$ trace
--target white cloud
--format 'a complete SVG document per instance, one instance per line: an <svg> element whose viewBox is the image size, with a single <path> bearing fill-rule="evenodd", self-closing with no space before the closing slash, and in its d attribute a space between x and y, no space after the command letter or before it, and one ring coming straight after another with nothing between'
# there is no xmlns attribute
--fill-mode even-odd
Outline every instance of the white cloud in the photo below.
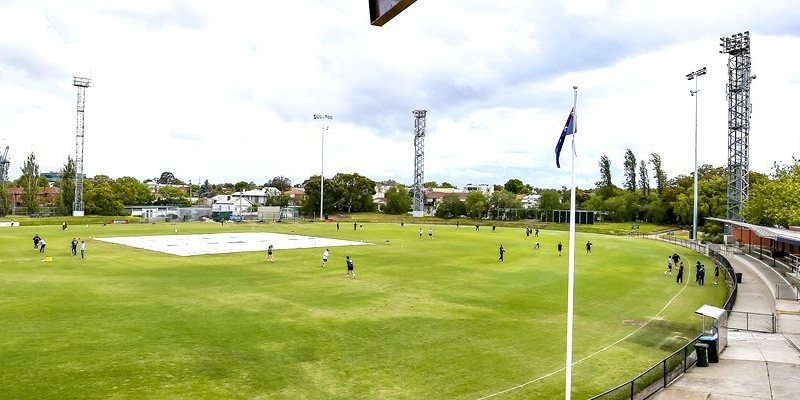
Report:
<svg viewBox="0 0 800 400"><path fill-rule="evenodd" d="M540 188L569 185L568 151L561 171L554 167L554 145L572 103L572 85L578 85L577 178L580 187L592 187L599 177L597 162L603 153L611 158L615 183L622 184L622 156L629 147L640 160L660 153L669 177L694 171L694 86L684 75L705 65L709 72L699 80L698 163L724 166L727 161L726 55L718 53L719 37L750 29L755 80L752 91L753 112L750 141L751 171L768 172L774 162L792 162L798 138L789 120L792 95L800 84L800 74L785 54L800 43L799 12L792 2L766 1L753 8L745 1L652 3L595 1L531 2L521 0L499 3L488 0L417 2L382 28L369 26L367 6L350 0L301 1L239 5L210 2L138 2L136 7L97 1L14 3L0 6L0 136L11 148L11 178L18 176L23 161L33 151L43 171L59 169L75 150L75 93L71 75L92 77L92 86L86 90L85 173L148 179L169 170L182 180L221 182L251 181L261 183L281 174L298 183L321 171L320 126L311 114L334 114L325 138L325 175L356 172L378 180L414 181L413 109L428 109L425 157L425 178L457 184L498 183L515 177Z"/></svg>

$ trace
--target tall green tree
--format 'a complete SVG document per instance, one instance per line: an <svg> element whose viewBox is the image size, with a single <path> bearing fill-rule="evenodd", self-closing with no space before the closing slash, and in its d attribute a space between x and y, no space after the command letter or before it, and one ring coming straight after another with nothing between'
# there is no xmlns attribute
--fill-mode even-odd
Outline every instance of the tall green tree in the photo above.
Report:
<svg viewBox="0 0 800 400"><path fill-rule="evenodd" d="M26 208L28 213L38 213L40 206L39 201L39 197L43 187L40 179L39 166L36 162L35 154L31 153L21 168L22 175L19 180L19 185L23 188L22 199L22 205Z"/></svg>
<svg viewBox="0 0 800 400"><path fill-rule="evenodd" d="M112 188L115 190L117 199L125 205L151 205L155 199L155 195L150 190L148 186L134 178L126 176L126 177L117 178L112 184Z"/></svg>
<svg viewBox="0 0 800 400"><path fill-rule="evenodd" d="M435 181L427 181L429 182L424 182L423 185L424 188L435 188L439 187L438 183Z"/></svg>
<svg viewBox="0 0 800 400"><path fill-rule="evenodd" d="M114 181L108 177L103 175L98 175L91 179L84 179L84 196L85 210L86 214L91 215L120 216L127 215L123 202L118 199Z"/></svg>
<svg viewBox="0 0 800 400"><path fill-rule="evenodd" d="M647 163L645 160L641 160L639 166L639 184L642 190L642 193L645 198L650 195L650 181L648 173Z"/></svg>
<svg viewBox="0 0 800 400"><path fill-rule="evenodd" d="M190 205L187 193L177 187L167 186L159 189L159 194L161 195L161 199L155 201L155 204L166 205L177 205L186 206Z"/></svg>
<svg viewBox="0 0 800 400"><path fill-rule="evenodd" d="M393 214L398 215L407 213L411 208L412 202L407 189L402 185L394 185L389 188L384 195L385 203L384 212L388 214Z"/></svg>
<svg viewBox="0 0 800 400"><path fill-rule="evenodd" d="M214 197L217 193L207 179L206 179L200 187L199 187L197 196L203 198L207 198Z"/></svg>
<svg viewBox="0 0 800 400"><path fill-rule="evenodd" d="M607 199L613 196L614 187L612 180L610 161L606 155L602 155L598 164L600 168L600 180L596 184L597 189L595 193L603 200Z"/></svg>
<svg viewBox="0 0 800 400"><path fill-rule="evenodd" d="M800 161L793 159L794 163L790 165L780 165L776 163L773 167L773 171L769 180L756 176L751 173L751 187L749 195L744 204L742 215L748 222L756 224L775 225L786 227L800 225L800 182Z"/></svg>
<svg viewBox="0 0 800 400"><path fill-rule="evenodd" d="M442 188L457 188L456 186L450 183L445 181L446 182L442 182L440 186Z"/></svg>
<svg viewBox="0 0 800 400"><path fill-rule="evenodd" d="M635 192L637 189L637 180L636 178L637 160L631 149L627 149L624 156L624 164L623 162L625 179L624 188L631 192Z"/></svg>
<svg viewBox="0 0 800 400"><path fill-rule="evenodd" d="M74 161L69 155L67 161L60 170L60 176L54 186L58 187L60 192L58 198L57 206L60 214L65 215L71 215L74 207L75 191L76 182L75 184L76 167Z"/></svg>
<svg viewBox="0 0 800 400"><path fill-rule="evenodd" d="M548 221L552 220L552 215L554 210L561 209L561 196L558 190L552 189L548 189L541 191L539 201L538 208L544 215L544 220Z"/></svg>
<svg viewBox="0 0 800 400"><path fill-rule="evenodd" d="M519 194L524 192L526 188L525 184L519 179L510 179L504 184L504 189L510 193Z"/></svg>
<svg viewBox="0 0 800 400"><path fill-rule="evenodd" d="M465 203L460 200L460 196L455 193L451 193L444 196L440 201L436 208L435 215L440 218L450 218L457 217L466 213Z"/></svg>
<svg viewBox="0 0 800 400"><path fill-rule="evenodd" d="M663 196L664 190L667 186L668 183L666 174L662 167L662 163L660 155L656 153L651 153L650 163L653 167L653 171L656 182L656 191L659 196Z"/></svg>
<svg viewBox="0 0 800 400"><path fill-rule="evenodd" d="M469 217L476 218L481 218L487 210L488 206L488 199L482 192L478 191L472 191L467 194L465 201L465 212Z"/></svg>
<svg viewBox="0 0 800 400"><path fill-rule="evenodd" d="M376 183L372 180L356 173L350 174L338 173L332 179L332 181L337 198L334 204L336 208L343 211L352 212L374 211L376 207L373 197L376 193L375 189Z"/></svg>
<svg viewBox="0 0 800 400"><path fill-rule="evenodd" d="M159 184L177 184L175 185L183 184L183 182L175 177L171 172L165 171L160 176L157 180L158 185Z"/></svg>
<svg viewBox="0 0 800 400"><path fill-rule="evenodd" d="M290 179L286 177L278 175L280 176L276 176L269 181L264 184L265 187L274 187L278 189L282 193L288 190L292 187L292 183Z"/></svg>

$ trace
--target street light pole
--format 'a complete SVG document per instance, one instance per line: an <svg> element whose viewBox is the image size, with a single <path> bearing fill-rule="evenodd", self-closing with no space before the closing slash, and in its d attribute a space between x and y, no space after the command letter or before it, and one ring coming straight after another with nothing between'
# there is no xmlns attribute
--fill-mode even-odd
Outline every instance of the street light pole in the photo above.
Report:
<svg viewBox="0 0 800 400"><path fill-rule="evenodd" d="M698 84L699 76L707 74L707 70L704 66L703 68L686 75L688 80L695 80L695 91L690 90L690 94L695 98L695 118L694 149L694 185L693 208L693 220L692 239L697 241L698 208L698 101L699 93Z"/></svg>
<svg viewBox="0 0 800 400"><path fill-rule="evenodd" d="M323 212L324 174L324 134L327 129L325 120L334 118L332 116L327 114L321 115L314 114L312 118L321 120L321 164L320 187L320 220L325 220Z"/></svg>

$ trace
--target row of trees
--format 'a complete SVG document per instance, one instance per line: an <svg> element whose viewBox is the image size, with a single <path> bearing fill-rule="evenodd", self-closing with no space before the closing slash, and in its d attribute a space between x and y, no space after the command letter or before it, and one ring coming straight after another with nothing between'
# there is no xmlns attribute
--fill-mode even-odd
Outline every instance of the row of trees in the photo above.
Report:
<svg viewBox="0 0 800 400"><path fill-rule="evenodd" d="M621 188L613 183L611 160L604 154L598 162L599 179L591 189L576 188L577 208L601 212L605 219L616 221L645 221L664 224L691 224L693 219L693 173L668 179L662 168L661 157L653 152L647 160L638 160L629 148L623 158L624 179ZM800 224L800 163L795 158L792 165L774 165L772 175L750 172L750 193L742 213L749 223L787 226ZM439 201L435 215L446 218L464 215L477 218L488 216L495 217L503 215L503 210L522 209L516 194L537 193L541 196L534 214L546 219L552 215L552 210L569 208L569 190L566 186L559 189L534 188L518 179L510 179L503 185L495 185L493 195L486 196L479 192L470 192L462 202L458 194L447 195ZM187 185L169 172L163 172L160 177L142 182L130 177L114 179L101 175L84 180L85 211L90 214L117 215L124 213L123 204L189 204L187 193L176 187L160 187L158 200L149 190L147 183L151 181L166 185ZM13 184L23 189L21 202L31 212L35 212L41 204L57 208L60 213L71 215L74 198L75 163L70 156L60 170L61 176L54 185L62 190L55 198L40 199L41 189L49 184L40 174L35 157L32 153L22 167L22 176ZM374 199L376 182L362 175L341 173L324 180L323 213L375 211ZM698 168L698 213L701 223L707 217L725 217L727 204L727 172L725 168L705 165ZM385 195L385 213L405 214L411 207L411 194L406 185L391 180L383 183L391 186ZM212 184L207 181L187 186L197 197L209 197L257 188L255 182ZM313 175L298 186L305 188L305 198L300 211L306 215L317 215L320 203L320 175ZM275 187L282 192L292 187L292 181L282 176L277 176L261 185ZM8 192L0 193L0 215L9 212ZM268 205L286 206L289 199L286 195L273 197ZM448 182L425 182L425 188L456 187Z"/></svg>

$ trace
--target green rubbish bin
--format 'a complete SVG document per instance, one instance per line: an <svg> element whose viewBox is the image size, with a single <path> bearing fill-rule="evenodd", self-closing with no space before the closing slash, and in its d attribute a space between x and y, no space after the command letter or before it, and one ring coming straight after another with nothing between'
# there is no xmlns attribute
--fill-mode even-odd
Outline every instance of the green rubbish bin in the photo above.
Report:
<svg viewBox="0 0 800 400"><path fill-rule="evenodd" d="M697 366L702 367L708 367L709 365L707 356L708 344L698 342L694 344L697 355Z"/></svg>

